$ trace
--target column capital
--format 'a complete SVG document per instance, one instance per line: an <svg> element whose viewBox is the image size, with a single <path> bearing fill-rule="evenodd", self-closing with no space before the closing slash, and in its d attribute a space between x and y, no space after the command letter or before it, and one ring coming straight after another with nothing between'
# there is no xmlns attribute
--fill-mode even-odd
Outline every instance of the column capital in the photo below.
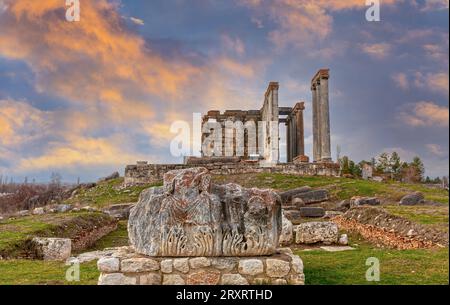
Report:
<svg viewBox="0 0 450 305"><path fill-rule="evenodd" d="M293 113L296 114L297 112L305 110L305 102L299 102L294 106L293 111Z"/></svg>
<svg viewBox="0 0 450 305"><path fill-rule="evenodd" d="M318 81L320 82L321 79L329 79L329 73L330 69L320 69L315 75L312 79L311 83L313 84L317 82Z"/></svg>

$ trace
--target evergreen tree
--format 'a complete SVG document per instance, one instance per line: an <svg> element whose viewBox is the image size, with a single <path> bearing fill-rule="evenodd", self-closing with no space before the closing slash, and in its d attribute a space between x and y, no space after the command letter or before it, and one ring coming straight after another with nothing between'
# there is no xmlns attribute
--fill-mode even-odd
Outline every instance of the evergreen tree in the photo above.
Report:
<svg viewBox="0 0 450 305"><path fill-rule="evenodd" d="M417 176L415 177L417 182L419 182L423 180L423 177L425 172L425 168L423 163L419 157L417 156L415 156L410 166L412 167L416 170L416 174Z"/></svg>

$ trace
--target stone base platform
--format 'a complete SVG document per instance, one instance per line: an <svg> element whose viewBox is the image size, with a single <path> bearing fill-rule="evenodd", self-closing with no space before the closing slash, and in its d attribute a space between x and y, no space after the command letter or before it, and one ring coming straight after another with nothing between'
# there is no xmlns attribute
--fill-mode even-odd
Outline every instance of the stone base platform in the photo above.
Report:
<svg viewBox="0 0 450 305"><path fill-rule="evenodd" d="M187 257L183 258L153 257L144 256L136 253L131 247L118 248L109 255L98 260L98 267L101 273L98 283L100 285L289 285L304 285L303 261L288 248L277 249L277 254L270 256L248 257Z"/></svg>

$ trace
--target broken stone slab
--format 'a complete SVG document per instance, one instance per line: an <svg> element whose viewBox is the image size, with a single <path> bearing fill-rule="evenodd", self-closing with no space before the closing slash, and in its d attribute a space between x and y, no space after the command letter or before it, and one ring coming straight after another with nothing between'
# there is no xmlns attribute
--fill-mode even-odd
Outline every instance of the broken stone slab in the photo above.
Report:
<svg viewBox="0 0 450 305"><path fill-rule="evenodd" d="M351 205L351 201L349 199L345 199L347 200L344 200L340 202L336 205L336 209L339 211L345 212L346 211L349 209L350 209Z"/></svg>
<svg viewBox="0 0 450 305"><path fill-rule="evenodd" d="M345 251L354 250L356 249L348 246L322 246L321 249L326 251L329 252L340 252Z"/></svg>
<svg viewBox="0 0 450 305"><path fill-rule="evenodd" d="M294 224L298 224L301 222L301 218L300 211L296 210L284 210L284 214L286 218Z"/></svg>
<svg viewBox="0 0 450 305"><path fill-rule="evenodd" d="M325 212L324 208L320 207L303 207L299 210L301 217L305 217L318 218L325 216Z"/></svg>
<svg viewBox="0 0 450 305"><path fill-rule="evenodd" d="M292 244L293 240L293 226L292 222L288 219L286 217L283 211L282 216L282 229L280 237L279 236L279 241L280 245L285 246L283 245L288 245Z"/></svg>
<svg viewBox="0 0 450 305"><path fill-rule="evenodd" d="M16 213L17 218L18 217L23 217L28 216L30 215L30 211L28 210L22 210Z"/></svg>
<svg viewBox="0 0 450 305"><path fill-rule="evenodd" d="M54 207L54 211L60 213L64 213L69 211L73 209L73 206L69 204L60 204Z"/></svg>
<svg viewBox="0 0 450 305"><path fill-rule="evenodd" d="M130 212L132 208L137 204L135 203L128 203L124 204L115 204L108 207L102 210L105 214L107 214L110 216L120 220L124 220L129 218Z"/></svg>
<svg viewBox="0 0 450 305"><path fill-rule="evenodd" d="M71 255L71 239L59 238L50 238L34 237L31 241L31 250L34 255L34 257L48 261L66 261Z"/></svg>
<svg viewBox="0 0 450 305"><path fill-rule="evenodd" d="M35 208L32 213L34 215L41 215L45 214L45 211L43 207L37 207L39 208Z"/></svg>
<svg viewBox="0 0 450 305"><path fill-rule="evenodd" d="M315 190L309 191L302 193L296 195L295 198L299 198L306 204L318 203L323 202L329 200L329 192L326 190L321 189L323 190Z"/></svg>
<svg viewBox="0 0 450 305"><path fill-rule="evenodd" d="M344 213L340 211L326 211L324 217L325 219L329 219L334 218L334 217L343 215Z"/></svg>
<svg viewBox="0 0 450 305"><path fill-rule="evenodd" d="M419 192L414 192L416 193L409 194L402 197L399 203L401 205L409 206L422 204L423 203L425 202L425 199L423 194Z"/></svg>
<svg viewBox="0 0 450 305"><path fill-rule="evenodd" d="M150 256L172 256L176 257L185 256L248 256L273 254L278 245L282 226L281 207L281 199L273 190L250 189L244 188L236 184L216 185L211 185L211 176L206 168L199 167L170 171L164 174L164 186L147 189L142 192L138 203L131 211L128 223L128 231L131 244L139 253Z"/></svg>
<svg viewBox="0 0 450 305"><path fill-rule="evenodd" d="M361 197L357 196L359 197L353 197L350 201L351 208L352 207L368 205L371 206L376 206L381 204L381 201L376 197Z"/></svg>
<svg viewBox="0 0 450 305"><path fill-rule="evenodd" d="M298 197L298 195L312 190L312 188L308 186L305 186L282 192L279 193L280 196L283 203L283 204L287 204L291 202L295 197Z"/></svg>
<svg viewBox="0 0 450 305"><path fill-rule="evenodd" d="M342 234L339 238L338 244L339 243L340 245L347 246L348 244L348 235L346 234Z"/></svg>
<svg viewBox="0 0 450 305"><path fill-rule="evenodd" d="M331 222L309 222L300 224L296 228L296 235L295 242L298 244L311 244L321 242L325 244L330 244L337 243L339 238L338 231L339 233L338 227L335 223Z"/></svg>

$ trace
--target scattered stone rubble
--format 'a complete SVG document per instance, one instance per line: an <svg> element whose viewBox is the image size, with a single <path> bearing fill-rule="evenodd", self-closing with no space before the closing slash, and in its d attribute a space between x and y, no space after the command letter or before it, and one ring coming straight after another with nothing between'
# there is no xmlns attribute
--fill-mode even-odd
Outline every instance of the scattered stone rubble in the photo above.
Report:
<svg viewBox="0 0 450 305"><path fill-rule="evenodd" d="M337 223L342 229L359 233L366 239L371 241L376 244L399 249L409 249L439 247L448 247L448 233L443 231L418 224L398 216L392 215L381 209L372 207L355 207L346 212L344 215L333 218L333 222Z"/></svg>

